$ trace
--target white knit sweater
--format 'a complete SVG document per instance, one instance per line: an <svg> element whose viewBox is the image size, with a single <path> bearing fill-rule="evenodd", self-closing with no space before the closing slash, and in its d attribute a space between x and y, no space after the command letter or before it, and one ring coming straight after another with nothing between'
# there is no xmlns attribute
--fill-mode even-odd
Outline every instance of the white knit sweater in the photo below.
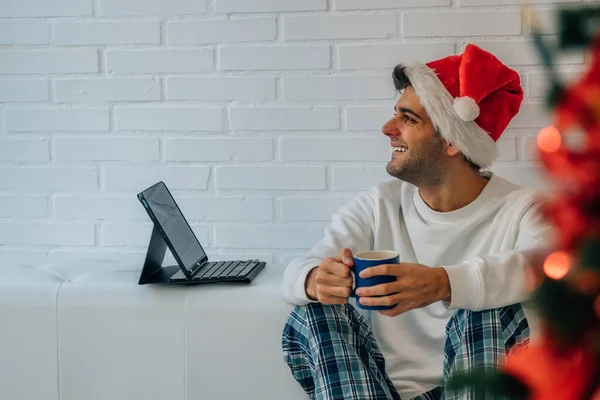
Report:
<svg viewBox="0 0 600 400"><path fill-rule="evenodd" d="M452 294L450 305L440 302L390 318L374 312L371 316L372 329L385 359L388 374L403 398L410 398L437 386L441 380L445 337L445 326L455 309L479 310L499 307L524 301L528 297L524 272L526 261L521 251L547 244L549 227L538 213L536 207L538 199L533 190L521 188L495 175L491 175L490 180L478 198L468 205L453 212L441 213L430 209L422 200L415 186L398 180L382 183L357 196L339 210L325 230L324 237L305 255L293 261L285 271L282 287L283 299L290 303L300 305L309 303L304 287L308 272L326 258L335 256L341 249L348 247L355 253L366 250L393 250L399 253L401 262L419 263L432 267L443 266L448 273ZM533 331L535 325L532 314L526 310Z"/></svg>

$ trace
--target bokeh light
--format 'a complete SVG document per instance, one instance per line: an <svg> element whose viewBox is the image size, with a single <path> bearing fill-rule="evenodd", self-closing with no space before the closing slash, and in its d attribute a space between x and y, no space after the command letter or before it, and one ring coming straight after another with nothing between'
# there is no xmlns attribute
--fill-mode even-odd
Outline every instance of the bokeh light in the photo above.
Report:
<svg viewBox="0 0 600 400"><path fill-rule="evenodd" d="M567 253L563 252L556 252L549 255L546 259L543 266L544 272L547 276L553 279L557 280L563 278L568 272L570 268L571 261L570 257Z"/></svg>
<svg viewBox="0 0 600 400"><path fill-rule="evenodd" d="M553 126L549 126L542 129L539 134L537 138L537 143L539 148L543 151L548 153L552 153L558 151L561 145L562 141L561 135L558 129Z"/></svg>

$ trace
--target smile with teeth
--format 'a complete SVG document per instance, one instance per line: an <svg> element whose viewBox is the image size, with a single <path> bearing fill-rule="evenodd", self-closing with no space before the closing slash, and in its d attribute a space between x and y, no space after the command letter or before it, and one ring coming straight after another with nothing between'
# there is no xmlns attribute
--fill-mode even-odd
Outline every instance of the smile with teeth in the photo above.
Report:
<svg viewBox="0 0 600 400"><path fill-rule="evenodd" d="M395 152L405 152L409 149L407 147L401 146L399 147L395 147L393 148Z"/></svg>

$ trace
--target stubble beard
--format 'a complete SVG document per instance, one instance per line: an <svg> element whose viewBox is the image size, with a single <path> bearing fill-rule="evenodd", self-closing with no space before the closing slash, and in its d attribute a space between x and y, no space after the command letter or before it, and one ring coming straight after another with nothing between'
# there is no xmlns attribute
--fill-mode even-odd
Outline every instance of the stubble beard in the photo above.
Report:
<svg viewBox="0 0 600 400"><path fill-rule="evenodd" d="M434 186L443 183L444 163L444 140L440 137L436 136L431 138L430 143L424 143L421 147L417 148L409 149L401 163L397 159L393 159L387 164L386 169L391 176L419 187L420 186Z"/></svg>

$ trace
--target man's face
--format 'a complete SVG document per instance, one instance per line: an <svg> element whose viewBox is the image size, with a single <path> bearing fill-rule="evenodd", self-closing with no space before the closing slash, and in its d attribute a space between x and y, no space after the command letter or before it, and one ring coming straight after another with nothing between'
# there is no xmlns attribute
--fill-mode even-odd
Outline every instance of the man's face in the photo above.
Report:
<svg viewBox="0 0 600 400"><path fill-rule="evenodd" d="M446 159L446 145L444 139L436 132L433 124L417 96L413 88L409 86L405 90L395 106L395 116L382 127L382 132L390 138L392 149L392 157L386 168L390 175L418 186L440 183Z"/></svg>

